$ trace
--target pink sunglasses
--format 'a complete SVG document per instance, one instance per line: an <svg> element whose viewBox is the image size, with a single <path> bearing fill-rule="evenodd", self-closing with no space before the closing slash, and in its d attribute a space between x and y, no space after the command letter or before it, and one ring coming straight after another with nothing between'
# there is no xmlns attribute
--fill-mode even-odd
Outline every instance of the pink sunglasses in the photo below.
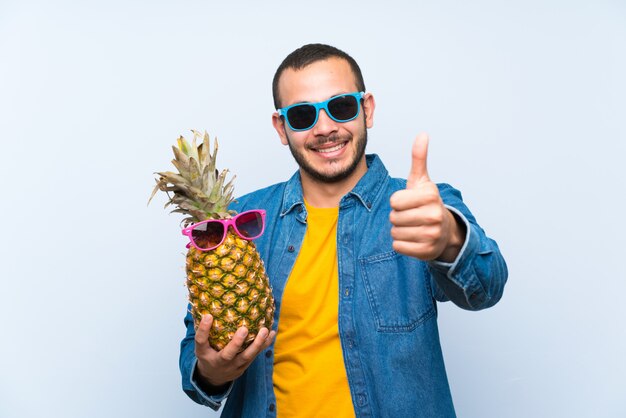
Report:
<svg viewBox="0 0 626 418"><path fill-rule="evenodd" d="M188 249L191 245L201 251L210 251L220 246L225 240L229 226L231 226L237 235L243 239L248 240L252 240L257 238L264 233L266 211L258 209L244 212L238 214L232 218L223 220L213 219L202 221L191 225L182 230L182 234L190 238L190 242L187 246Z"/></svg>

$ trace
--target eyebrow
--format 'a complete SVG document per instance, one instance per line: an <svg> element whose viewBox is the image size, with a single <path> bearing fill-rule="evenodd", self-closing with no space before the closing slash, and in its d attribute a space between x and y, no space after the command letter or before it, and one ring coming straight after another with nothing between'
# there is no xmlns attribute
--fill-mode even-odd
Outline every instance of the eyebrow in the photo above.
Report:
<svg viewBox="0 0 626 418"><path fill-rule="evenodd" d="M286 106L282 106L284 107L291 106L298 104L314 104L323 102L328 100L334 97L340 96L345 94L349 94L351 92L341 92L332 95L328 97L324 100L318 101L302 101L296 102Z"/></svg>

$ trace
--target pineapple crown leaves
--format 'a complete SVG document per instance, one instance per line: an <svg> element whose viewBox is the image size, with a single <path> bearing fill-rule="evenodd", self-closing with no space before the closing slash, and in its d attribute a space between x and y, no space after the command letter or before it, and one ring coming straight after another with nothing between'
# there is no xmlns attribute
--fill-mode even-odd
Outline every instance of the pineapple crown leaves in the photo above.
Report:
<svg viewBox="0 0 626 418"><path fill-rule="evenodd" d="M182 220L184 226L207 219L223 219L232 217L235 212L228 210L229 204L234 201L233 195L235 175L226 183L227 169L219 172L216 167L216 159L218 147L218 143L215 137L213 150L211 154L209 136L206 131L202 134L192 129L193 139L191 145L182 135L178 139L176 145L172 146L174 157L172 163L179 172L157 172L159 177L149 199L148 205L158 190L166 192L169 198L164 207L173 206L177 207L170 213L181 213L188 216ZM202 143L197 145L198 138L202 138Z"/></svg>

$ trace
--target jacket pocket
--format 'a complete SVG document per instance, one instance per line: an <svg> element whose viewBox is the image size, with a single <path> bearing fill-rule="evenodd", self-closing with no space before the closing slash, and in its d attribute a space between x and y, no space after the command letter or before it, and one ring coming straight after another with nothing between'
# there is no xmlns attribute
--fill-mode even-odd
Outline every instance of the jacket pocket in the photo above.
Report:
<svg viewBox="0 0 626 418"><path fill-rule="evenodd" d="M361 272L368 301L379 332L410 332L435 314L435 308L429 283L425 275L421 263L415 260L393 251L360 259Z"/></svg>

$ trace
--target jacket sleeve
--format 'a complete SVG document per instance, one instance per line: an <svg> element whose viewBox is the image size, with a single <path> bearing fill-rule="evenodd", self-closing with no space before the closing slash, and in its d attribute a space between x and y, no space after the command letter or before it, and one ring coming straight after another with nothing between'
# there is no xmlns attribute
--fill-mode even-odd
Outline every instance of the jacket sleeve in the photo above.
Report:
<svg viewBox="0 0 626 418"><path fill-rule="evenodd" d="M227 398L232 388L233 382L223 393L213 394L209 395L201 388L194 376L197 363L197 359L195 355L195 332L193 320L190 311L192 306L188 306L188 311L184 321L186 328L186 335L181 343L179 363L182 379L182 387L184 392L193 400L197 403L207 406L217 411L220 407L222 402Z"/></svg>
<svg viewBox="0 0 626 418"><path fill-rule="evenodd" d="M434 297L440 301L451 301L460 307L469 310L481 310L495 305L501 299L508 274L507 266L496 242L488 237L463 202L459 191L446 184L439 184L439 189L444 205L459 219L466 224L466 233L465 242L456 259L451 263L432 261L428 263Z"/></svg>

